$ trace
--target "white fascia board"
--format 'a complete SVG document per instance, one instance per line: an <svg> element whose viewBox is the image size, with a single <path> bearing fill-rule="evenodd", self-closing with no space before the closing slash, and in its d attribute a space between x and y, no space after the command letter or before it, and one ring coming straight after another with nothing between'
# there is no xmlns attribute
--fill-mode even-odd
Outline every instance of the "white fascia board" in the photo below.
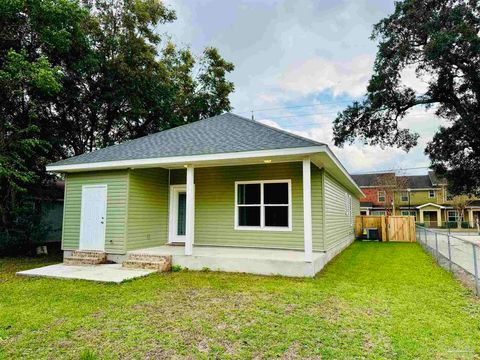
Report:
<svg viewBox="0 0 480 360"><path fill-rule="evenodd" d="M347 178L358 192L361 196L359 196L359 198L364 197L366 196L361 189L354 180L335 155L330 149L327 145L325 148L324 152L332 159L335 164L342 172Z"/></svg>
<svg viewBox="0 0 480 360"><path fill-rule="evenodd" d="M446 207L437 204L431 203L426 203L428 204L424 204L416 207L418 209L419 209L429 206L437 207L441 209L443 209Z"/></svg>
<svg viewBox="0 0 480 360"><path fill-rule="evenodd" d="M326 145L295 148L288 148L269 150L250 151L229 153L222 153L203 155L181 156L127 160L112 161L65 165L50 165L46 167L46 171L57 172L66 172L83 171L104 170L121 169L133 167L145 167L166 166L188 164L193 164L205 162L220 161L242 159L253 159L257 158L281 156L302 155L307 155L325 151Z"/></svg>

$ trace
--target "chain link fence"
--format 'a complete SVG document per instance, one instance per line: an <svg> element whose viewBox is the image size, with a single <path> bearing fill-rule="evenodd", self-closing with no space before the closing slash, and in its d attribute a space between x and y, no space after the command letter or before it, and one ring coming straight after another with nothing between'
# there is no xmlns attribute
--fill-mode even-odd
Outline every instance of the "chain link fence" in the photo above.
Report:
<svg viewBox="0 0 480 360"><path fill-rule="evenodd" d="M440 229L426 228L417 224L416 229L416 240L426 251L436 258L438 264L444 268L454 273L457 278L467 285L475 289L477 295L480 296L479 266L480 266L480 236L478 233L466 232L450 232L449 229Z"/></svg>

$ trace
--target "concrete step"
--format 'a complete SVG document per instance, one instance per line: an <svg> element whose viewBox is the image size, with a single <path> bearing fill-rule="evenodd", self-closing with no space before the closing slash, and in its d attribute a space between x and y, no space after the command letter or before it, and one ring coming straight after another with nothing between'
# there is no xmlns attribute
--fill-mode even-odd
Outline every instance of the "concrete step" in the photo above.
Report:
<svg viewBox="0 0 480 360"><path fill-rule="evenodd" d="M72 256L67 256L69 257L64 257L63 263L66 265L95 265L102 264L106 262L106 259L104 259L96 257L88 257L84 256L80 257Z"/></svg>
<svg viewBox="0 0 480 360"><path fill-rule="evenodd" d="M172 258L171 256L167 256L146 255L142 258L139 254L133 254L129 256L129 258L122 263L122 267L126 268L135 269L147 269L154 270L158 272L166 272L171 270ZM133 255L135 256L132 258Z"/></svg>

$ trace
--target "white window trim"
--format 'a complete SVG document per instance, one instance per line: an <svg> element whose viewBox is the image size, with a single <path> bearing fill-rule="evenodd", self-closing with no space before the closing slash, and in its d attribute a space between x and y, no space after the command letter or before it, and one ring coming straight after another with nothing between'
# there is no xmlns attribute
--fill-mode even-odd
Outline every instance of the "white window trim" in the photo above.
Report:
<svg viewBox="0 0 480 360"><path fill-rule="evenodd" d="M436 193L435 195L435 190L429 190L429 198L435 198L436 196L435 197ZM430 194L433 193L433 196Z"/></svg>
<svg viewBox="0 0 480 360"><path fill-rule="evenodd" d="M400 195L400 200L403 202L408 202L410 198L410 194L407 192L402 192ZM406 194L405 198L407 199L405 201L404 196L404 195Z"/></svg>
<svg viewBox="0 0 480 360"><path fill-rule="evenodd" d="M386 191L378 191L377 195L377 199L379 203L385 203L386 201ZM380 201L381 194L383 194L383 198L385 199L381 200Z"/></svg>
<svg viewBox="0 0 480 360"><path fill-rule="evenodd" d="M458 210L448 210L447 213L447 222L458 222L459 215L457 211ZM450 213L454 213L455 215L455 220L451 221L450 218Z"/></svg>
<svg viewBox="0 0 480 360"><path fill-rule="evenodd" d="M235 206L234 217L234 230L265 231L293 231L292 218L292 207L291 184L291 179L285 179L283 180L263 180L241 181L235 181L235 188L234 195L235 197L234 202ZM263 191L263 185L268 183L287 183L288 187L288 204L271 204L265 205L263 202L264 198ZM279 227L265 226L265 214L264 212L265 206L288 206L288 219L289 227ZM260 189L260 204L256 204L242 205L238 204L238 186L243 184L261 184ZM238 223L238 210L239 206L260 206L260 226L240 226Z"/></svg>

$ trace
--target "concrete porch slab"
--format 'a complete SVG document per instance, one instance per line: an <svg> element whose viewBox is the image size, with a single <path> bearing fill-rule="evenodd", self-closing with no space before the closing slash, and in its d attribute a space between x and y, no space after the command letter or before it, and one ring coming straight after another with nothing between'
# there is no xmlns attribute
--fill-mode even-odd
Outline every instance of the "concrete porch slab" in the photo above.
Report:
<svg viewBox="0 0 480 360"><path fill-rule="evenodd" d="M124 269L121 264L106 264L87 266L64 265L63 263L17 272L16 275L20 276L45 277L63 279L75 279L86 280L109 283L121 283L124 281L145 276L155 272L154 270L136 269Z"/></svg>
<svg viewBox="0 0 480 360"><path fill-rule="evenodd" d="M294 277L313 277L317 272L321 270L329 259L325 252L315 252L313 256L313 263L305 263L303 251L269 249L225 247L211 246L194 246L193 255L189 256L184 255L184 246L163 246L141 249L128 252L128 254L163 255L172 255L172 265L177 265L192 270L201 270L206 268L215 271L235 272L265 275L278 275Z"/></svg>

